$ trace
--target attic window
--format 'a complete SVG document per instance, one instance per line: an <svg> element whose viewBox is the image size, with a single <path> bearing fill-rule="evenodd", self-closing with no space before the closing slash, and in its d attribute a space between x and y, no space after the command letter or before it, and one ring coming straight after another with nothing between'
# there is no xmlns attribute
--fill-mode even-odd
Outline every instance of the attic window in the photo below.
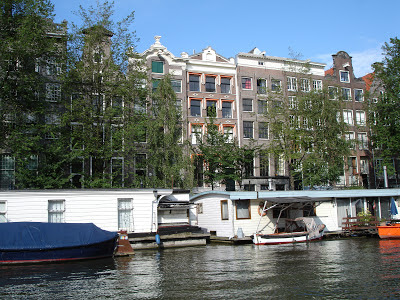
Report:
<svg viewBox="0 0 400 300"><path fill-rule="evenodd" d="M349 75L349 71L340 71L340 80L341 82L345 82L349 83L350 81Z"/></svg>
<svg viewBox="0 0 400 300"><path fill-rule="evenodd" d="M263 66L264 64L264 62L260 61L259 60L258 65Z"/></svg>
<svg viewBox="0 0 400 300"><path fill-rule="evenodd" d="M163 73L163 62L159 61L152 61L152 73Z"/></svg>

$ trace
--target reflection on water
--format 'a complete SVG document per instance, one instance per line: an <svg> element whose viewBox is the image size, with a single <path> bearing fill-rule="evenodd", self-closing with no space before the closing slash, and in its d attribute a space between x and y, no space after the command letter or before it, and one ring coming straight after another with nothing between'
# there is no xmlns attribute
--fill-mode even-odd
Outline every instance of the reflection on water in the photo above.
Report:
<svg viewBox="0 0 400 300"><path fill-rule="evenodd" d="M115 299L201 299L288 298L361 299L400 298L400 241L386 241L370 238L354 239L324 240L319 242L290 245L263 246L245 245L241 246L211 245L204 247L169 249L161 251L137 251L135 256L112 259L70 263L27 266L0 266L0 298L24 299L28 298L79 299Z"/></svg>

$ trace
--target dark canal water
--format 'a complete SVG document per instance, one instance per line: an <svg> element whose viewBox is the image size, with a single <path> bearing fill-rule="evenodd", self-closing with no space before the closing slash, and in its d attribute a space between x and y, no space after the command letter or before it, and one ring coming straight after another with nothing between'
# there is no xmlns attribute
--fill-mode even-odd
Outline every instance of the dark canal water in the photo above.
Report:
<svg viewBox="0 0 400 300"><path fill-rule="evenodd" d="M160 251L137 251L135 256L111 259L61 264L54 264L27 266L0 266L0 299L7 299L296 299L400 299L400 241L383 241L373 238L355 238L351 239L326 240L307 244L266 246L245 245L241 246L211 245L203 247L172 249Z"/></svg>

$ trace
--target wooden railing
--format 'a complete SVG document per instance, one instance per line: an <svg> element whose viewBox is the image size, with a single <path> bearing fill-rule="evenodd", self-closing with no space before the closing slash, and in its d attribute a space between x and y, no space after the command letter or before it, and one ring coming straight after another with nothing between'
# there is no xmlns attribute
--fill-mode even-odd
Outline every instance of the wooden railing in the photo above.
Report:
<svg viewBox="0 0 400 300"><path fill-rule="evenodd" d="M380 223L375 216L371 216L367 217L361 216L363 217L347 217L343 218L342 225L342 231L348 232L367 231L376 231L376 226L380 224Z"/></svg>

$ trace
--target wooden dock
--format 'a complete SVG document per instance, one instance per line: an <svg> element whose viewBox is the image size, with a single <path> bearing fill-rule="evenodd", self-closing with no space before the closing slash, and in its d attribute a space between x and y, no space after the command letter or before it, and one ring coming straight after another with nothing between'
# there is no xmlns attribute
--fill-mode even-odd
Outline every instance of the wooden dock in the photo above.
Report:
<svg viewBox="0 0 400 300"><path fill-rule="evenodd" d="M377 231L377 227L380 223L375 216L370 216L366 217L362 216L357 216L359 217L347 217L343 218L342 225L342 231L344 235L360 235L373 236L378 234Z"/></svg>

